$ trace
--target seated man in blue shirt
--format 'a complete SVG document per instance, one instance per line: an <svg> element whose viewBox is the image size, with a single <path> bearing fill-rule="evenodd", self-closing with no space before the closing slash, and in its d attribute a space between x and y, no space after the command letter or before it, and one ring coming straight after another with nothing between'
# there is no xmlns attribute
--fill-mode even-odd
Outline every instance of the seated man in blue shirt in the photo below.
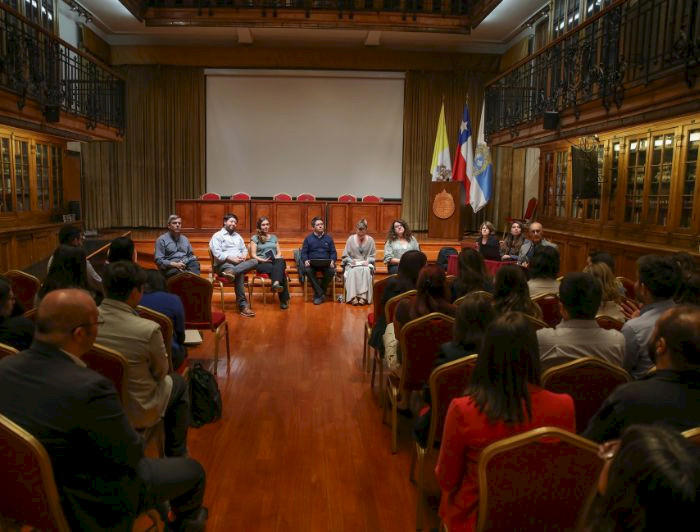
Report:
<svg viewBox="0 0 700 532"><path fill-rule="evenodd" d="M173 214L169 216L167 226L169 231L163 234L156 240L155 247L155 254L154 259L160 270L164 272L165 276L169 277L183 271L189 271L198 275L200 274L200 265L189 241L185 236L181 234L181 227L182 221L179 215Z"/></svg>
<svg viewBox="0 0 700 532"><path fill-rule="evenodd" d="M301 259L304 265L306 275L314 290L314 305L320 305L325 299L325 294L328 286L335 276L335 262L337 259L337 252L332 238L324 232L324 223L321 218L315 217L311 220L313 232L305 238L301 251ZM320 286L315 274L319 271L323 272L323 278ZM327 261L326 265L323 261Z"/></svg>

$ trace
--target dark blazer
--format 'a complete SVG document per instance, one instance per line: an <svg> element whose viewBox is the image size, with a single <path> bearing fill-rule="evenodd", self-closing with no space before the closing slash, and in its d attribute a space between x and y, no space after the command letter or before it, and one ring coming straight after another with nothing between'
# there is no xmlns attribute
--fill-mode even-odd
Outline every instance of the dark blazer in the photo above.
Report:
<svg viewBox="0 0 700 532"><path fill-rule="evenodd" d="M501 261L500 246L498 239L494 236L490 235L487 240L487 244L482 244L482 239L480 236L477 240L478 250L485 260Z"/></svg>
<svg viewBox="0 0 700 532"><path fill-rule="evenodd" d="M34 322L26 317L20 315L14 317L0 318L0 342L11 346L21 351L28 348L32 343L34 331Z"/></svg>
<svg viewBox="0 0 700 532"><path fill-rule="evenodd" d="M111 381L91 370L78 365L59 349L35 340L29 350L0 360L0 412L35 436L45 447L51 459L57 484L66 516L73 530L129 529L131 522L138 512L142 483L137 477L135 468L143 454L143 439L133 430L122 408L116 391Z"/></svg>

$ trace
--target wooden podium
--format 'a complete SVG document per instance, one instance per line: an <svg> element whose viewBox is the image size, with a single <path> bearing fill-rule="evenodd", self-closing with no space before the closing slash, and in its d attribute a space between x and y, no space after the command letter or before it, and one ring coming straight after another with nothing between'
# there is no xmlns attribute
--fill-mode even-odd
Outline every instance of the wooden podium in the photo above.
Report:
<svg viewBox="0 0 700 532"><path fill-rule="evenodd" d="M456 181L433 181L430 185L428 236L432 238L437 238L461 240L463 233L463 217L465 209L465 192L462 182ZM454 207L453 212L447 216L452 203Z"/></svg>

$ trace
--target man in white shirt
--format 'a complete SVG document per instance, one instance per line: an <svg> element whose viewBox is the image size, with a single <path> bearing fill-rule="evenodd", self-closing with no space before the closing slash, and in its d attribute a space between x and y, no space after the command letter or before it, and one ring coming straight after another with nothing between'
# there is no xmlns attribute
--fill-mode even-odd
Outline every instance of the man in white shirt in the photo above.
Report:
<svg viewBox="0 0 700 532"><path fill-rule="evenodd" d="M230 213L223 216L223 228L212 236L209 247L214 257L214 267L217 273L230 278L235 284L235 292L240 314L245 317L251 317L255 316L247 301L244 287L245 273L256 268L258 263L257 259L248 259L248 251L242 237L236 231L238 219L236 215Z"/></svg>

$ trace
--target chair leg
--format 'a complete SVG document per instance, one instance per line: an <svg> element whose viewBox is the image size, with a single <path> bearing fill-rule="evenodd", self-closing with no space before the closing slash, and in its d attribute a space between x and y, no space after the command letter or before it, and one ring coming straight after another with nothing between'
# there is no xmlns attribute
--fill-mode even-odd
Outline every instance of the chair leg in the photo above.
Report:
<svg viewBox="0 0 700 532"><path fill-rule="evenodd" d="M391 434L392 432L391 446L392 454L397 454L397 438L398 424L397 413L398 393L391 389L390 393L389 398L391 402Z"/></svg>
<svg viewBox="0 0 700 532"><path fill-rule="evenodd" d="M367 367L367 360L369 349L368 343L369 335L368 331L369 327L367 323L365 323L364 334L363 345L362 364L362 368L366 373Z"/></svg>
<svg viewBox="0 0 700 532"><path fill-rule="evenodd" d="M219 344L220 338L218 334L218 329L217 331L213 331L215 335L214 356L214 373L216 374L218 370L219 347Z"/></svg>
<svg viewBox="0 0 700 532"><path fill-rule="evenodd" d="M304 302L306 302L308 301L307 294L307 287L308 281L306 277L304 278L303 287L303 294Z"/></svg>
<svg viewBox="0 0 700 532"><path fill-rule="evenodd" d="M230 350L229 333L229 329L228 324L229 323L225 322L226 343L227 361L227 367L231 366L230 365Z"/></svg>
<svg viewBox="0 0 700 532"><path fill-rule="evenodd" d="M252 281L252 282L249 283L248 288L248 303L251 308L252 308L253 304L253 290L255 283L255 276Z"/></svg>
<svg viewBox="0 0 700 532"><path fill-rule="evenodd" d="M416 487L417 495L416 522L416 530L423 530L424 526L425 501L424 498L425 466L425 460L428 450L417 452L418 471Z"/></svg>

